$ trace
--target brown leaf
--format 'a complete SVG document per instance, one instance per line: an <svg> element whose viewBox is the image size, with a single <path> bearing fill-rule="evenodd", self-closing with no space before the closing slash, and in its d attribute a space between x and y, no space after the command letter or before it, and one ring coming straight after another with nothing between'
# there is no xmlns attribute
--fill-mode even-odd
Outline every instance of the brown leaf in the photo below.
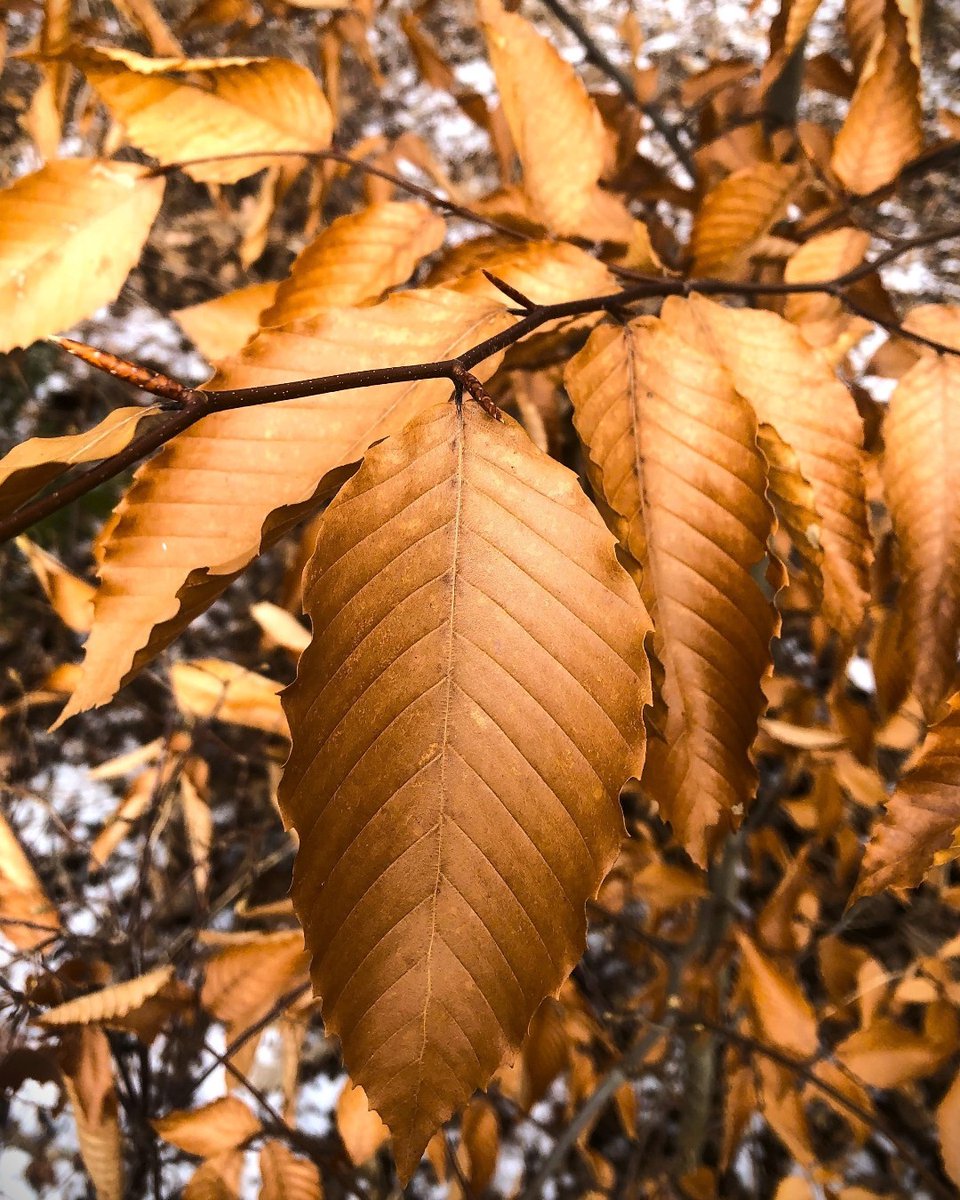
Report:
<svg viewBox="0 0 960 1200"><path fill-rule="evenodd" d="M48 897L29 860L5 817L0 811L0 934L22 950L31 950L47 942L60 931L59 914Z"/></svg>
<svg viewBox="0 0 960 1200"><path fill-rule="evenodd" d="M0 353L69 327L115 299L131 268L135 265L163 199L164 180L147 177L143 166L88 158L55 161L0 192L0 227L3 231L0 259Z"/></svg>
<svg viewBox="0 0 960 1200"><path fill-rule="evenodd" d="M809 1059L816 1054L818 1047L817 1019L814 1010L802 992L795 978L760 951L744 933L735 931L741 954L742 981L753 1009L755 1024L769 1043L800 1058Z"/></svg>
<svg viewBox="0 0 960 1200"><path fill-rule="evenodd" d="M706 194L696 218L692 235L693 269L694 275L727 278L739 275L761 239L784 213L797 184L797 168L771 163L759 163L734 172Z"/></svg>
<svg viewBox="0 0 960 1200"><path fill-rule="evenodd" d="M481 1095L471 1101L464 1113L461 1123L461 1143L466 1159L466 1175L472 1191L478 1195L484 1193L490 1185L496 1168L500 1141L499 1123L493 1106Z"/></svg>
<svg viewBox="0 0 960 1200"><path fill-rule="evenodd" d="M278 58L234 58L214 59L150 58L125 49L102 46L72 50L67 58L83 71L113 114L124 123L129 140L165 165L208 156L251 153L250 157L207 163L185 168L194 179L229 184L276 163L276 159L255 156L257 149L319 151L330 145L333 117L314 75L303 66Z"/></svg>
<svg viewBox="0 0 960 1200"><path fill-rule="evenodd" d="M40 1023L47 1026L100 1024L124 1017L133 1012L160 991L174 976L173 966L163 966L142 976L84 995L48 1010L38 1018Z"/></svg>
<svg viewBox="0 0 960 1200"><path fill-rule="evenodd" d="M157 1134L166 1141L187 1153L208 1159L240 1146L260 1131L260 1121L246 1104L234 1096L226 1096L193 1110L176 1111L165 1117L153 1119L151 1123Z"/></svg>
<svg viewBox="0 0 960 1200"><path fill-rule="evenodd" d="M172 314L209 363L214 364L239 353L260 328L259 315L273 304L279 284L273 281L249 285L212 300L175 310Z"/></svg>
<svg viewBox="0 0 960 1200"><path fill-rule="evenodd" d="M211 718L287 737L286 723L279 700L281 684L226 660L211 659L174 662L170 670L170 680L175 700L183 713L199 718Z"/></svg>
<svg viewBox="0 0 960 1200"><path fill-rule="evenodd" d="M949 700L947 715L930 729L926 739L888 802L882 821L876 826L864 857L854 897L872 895L888 887L911 887L917 885L931 865L935 854L949 846L960 823L960 693Z"/></svg>
<svg viewBox="0 0 960 1200"><path fill-rule="evenodd" d="M390 1137L390 1131L375 1112L371 1110L364 1089L353 1084L348 1080L338 1099L336 1110L336 1126L349 1156L355 1166L363 1166Z"/></svg>
<svg viewBox="0 0 960 1200"><path fill-rule="evenodd" d="M523 168L524 189L533 215L554 233L630 241L633 220L618 198L599 189L598 182L608 153L607 138L600 114L572 66L522 16L505 10L498 0L480 0L478 7L504 113Z"/></svg>
<svg viewBox="0 0 960 1200"><path fill-rule="evenodd" d="M268 602L260 602L251 606L250 614L265 633L268 644L277 645L298 655L309 645L310 637L309 632L300 621L285 609Z"/></svg>
<svg viewBox="0 0 960 1200"><path fill-rule="evenodd" d="M117 689L207 607L260 551L286 533L320 493L327 496L348 472L333 474L344 464L354 464L372 442L398 429L413 415L450 394L449 381L434 380L354 390L213 415L176 438L139 471L117 509L117 521L104 547L93 629L87 643L83 676L61 719L110 699ZM260 334L239 356L224 363L213 384L222 389L308 378L348 370L444 359L507 327L514 320L498 305L439 288L399 293L377 306L329 310L315 320ZM495 357L477 369L484 378L498 365Z"/></svg>
<svg viewBox="0 0 960 1200"><path fill-rule="evenodd" d="M183 1193L183 1200L241 1200L240 1186L244 1160L243 1152L231 1150L208 1159L199 1165L185 1186Z"/></svg>
<svg viewBox="0 0 960 1200"><path fill-rule="evenodd" d="M695 860L702 865L719 830L734 823L755 789L755 771L748 757L763 702L760 680L769 663L769 641L775 629L774 611L750 573L764 557L773 517L764 497L765 475L752 411L735 391L721 365L703 348L680 339L663 324L640 319L615 336L601 326L567 370L578 428L599 471L604 498L624 523L620 536L642 563L644 595L656 623L658 653L666 671L663 690L670 712L664 742L650 747L651 793Z"/></svg>
<svg viewBox="0 0 960 1200"><path fill-rule="evenodd" d="M960 1117L960 1074L954 1080L937 1108L936 1120L940 1144L940 1152L947 1175L956 1186L960 1187Z"/></svg>
<svg viewBox="0 0 960 1200"><path fill-rule="evenodd" d="M870 1025L851 1034L836 1047L835 1054L839 1062L856 1078L869 1086L879 1088L896 1088L903 1084L931 1074L955 1051L955 1043L942 1041L925 1028L921 1033L910 1029L889 1018L881 1017L874 1020Z"/></svg>
<svg viewBox="0 0 960 1200"><path fill-rule="evenodd" d="M98 1200L122 1200L124 1194L123 1179L123 1163L116 1095L113 1082L113 1065L108 1041L103 1031L95 1027L85 1027L66 1034L60 1048L60 1060L64 1078L64 1086L74 1114L81 1157L94 1185Z"/></svg>
<svg viewBox="0 0 960 1200"><path fill-rule="evenodd" d="M258 1200L322 1200L323 1192L319 1170L311 1161L294 1155L281 1141L269 1140L262 1145L259 1158L262 1184Z"/></svg>
<svg viewBox="0 0 960 1200"><path fill-rule="evenodd" d="M784 280L788 283L807 283L829 281L855 268L862 262L871 243L870 233L851 227L844 227L811 238L790 257L784 268ZM796 325L838 317L843 312L841 301L825 292L788 295L785 314Z"/></svg>
<svg viewBox="0 0 960 1200"><path fill-rule="evenodd" d="M928 721L934 718L940 703L952 687L956 676L956 651L960 625L960 560L956 551L960 534L960 358L924 350L917 362L902 377L888 405L883 427L885 448L881 468L891 520L897 538L903 581L900 601L903 617L900 647L908 677ZM935 327L936 316L928 314L925 324Z"/></svg>
<svg viewBox="0 0 960 1200"><path fill-rule="evenodd" d="M338 218L298 255L287 278L280 283L273 304L259 315L263 327L279 326L315 316L328 307L346 307L377 299L385 292L408 279L421 259L441 247L446 229L443 219L425 206L417 203L384 202Z"/></svg>
<svg viewBox="0 0 960 1200"><path fill-rule="evenodd" d="M70 572L56 557L24 536L16 538L16 544L26 558L44 592L57 614L68 627L78 632L87 632L92 622L93 612L94 587Z"/></svg>
<svg viewBox="0 0 960 1200"><path fill-rule="evenodd" d="M907 21L895 0L885 0L881 35L875 38L868 53L845 120L835 140L831 167L844 185L853 193L864 195L893 180L901 168L920 153L923 143L919 69L911 56Z"/></svg>
<svg viewBox="0 0 960 1200"><path fill-rule="evenodd" d="M538 451L514 422L496 423L472 403L434 407L373 450L327 511L304 588L315 637L284 700L294 740L279 796L287 820L301 836L292 895L306 933L327 1030L341 1037L346 1065L392 1131L400 1173L408 1179L432 1133L520 1041L541 999L559 987L584 945L584 909L616 855L621 834L618 790L643 762L643 705L651 698L643 642L649 623L634 586L615 560L612 541L572 474Z"/></svg>

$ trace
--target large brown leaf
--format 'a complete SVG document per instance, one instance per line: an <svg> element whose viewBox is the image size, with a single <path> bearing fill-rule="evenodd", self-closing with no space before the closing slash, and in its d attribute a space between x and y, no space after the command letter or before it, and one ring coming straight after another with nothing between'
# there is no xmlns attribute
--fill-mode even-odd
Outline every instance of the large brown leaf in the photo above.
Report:
<svg viewBox="0 0 960 1200"><path fill-rule="evenodd" d="M314 75L304 67L280 58L216 59L150 58L132 51L104 46L79 48L65 56L85 73L114 115L124 123L128 137L136 145L166 164L209 156L251 153L250 157L200 164L186 168L193 179L230 184L278 161L254 155L255 150L316 151L329 146L333 125L331 111Z"/></svg>
<svg viewBox="0 0 960 1200"><path fill-rule="evenodd" d="M947 716L931 728L923 745L912 761L887 805L883 819L876 827L863 859L855 896L871 895L890 887L909 887L917 885L932 864L936 853L949 847L960 824L960 697L959 693L950 698Z"/></svg>
<svg viewBox="0 0 960 1200"><path fill-rule="evenodd" d="M769 664L769 640L775 630L774 611L753 576L764 557L773 517L764 497L765 474L754 415L710 350L683 340L662 323L641 319L614 335L600 327L567 371L579 429L598 473L602 496L623 523L622 538L642 563L644 596L656 622L658 653L666 672L662 691L669 707L664 743L650 743L650 770L644 782L692 856L703 864L719 831L734 824L752 795L756 777L749 756L763 702L760 681Z"/></svg>
<svg viewBox="0 0 960 1200"><path fill-rule="evenodd" d="M163 200L164 180L146 177L144 167L95 159L71 159L52 163L0 192L0 353L69 327L115 298L138 257Z"/></svg>
<svg viewBox="0 0 960 1200"><path fill-rule="evenodd" d="M928 720L932 720L941 701L954 685L960 618L960 358L924 349L918 361L905 373L892 396L885 416L882 472L891 519L897 537L903 580L901 603L904 618L901 643L908 677ZM952 313L957 325L953 339L960 349L960 309L943 306L927 306L911 315L910 325L925 333L933 325L936 333L950 341L950 331L946 326Z"/></svg>
<svg viewBox="0 0 960 1200"><path fill-rule="evenodd" d="M449 394L450 382L436 380L348 391L209 416L168 445L140 471L117 509L118 519L104 547L93 629L88 640L81 681L63 714L63 718L107 700L147 660L166 646L260 551L292 526L318 491L332 491L331 472L357 461L372 442L402 427L410 417ZM211 387L232 388L308 378L346 370L432 361L458 353L511 324L512 318L496 303L466 297L446 288L400 293L377 307L331 309L314 320L263 333L221 368ZM493 370L495 358L477 370Z"/></svg>
<svg viewBox="0 0 960 1200"><path fill-rule="evenodd" d="M649 623L638 592L616 560L613 540L571 473L538 450L515 423L499 424L469 402L460 415L454 405L436 406L371 451L324 517L304 589L315 636L284 699L294 742L279 794L285 817L301 836L292 895L305 932L326 1027L342 1040L346 1067L391 1129L400 1173L409 1178L432 1132L517 1048L542 998L558 989L584 947L584 907L616 857L622 831L617 793L643 763L643 708L650 698L644 639Z"/></svg>

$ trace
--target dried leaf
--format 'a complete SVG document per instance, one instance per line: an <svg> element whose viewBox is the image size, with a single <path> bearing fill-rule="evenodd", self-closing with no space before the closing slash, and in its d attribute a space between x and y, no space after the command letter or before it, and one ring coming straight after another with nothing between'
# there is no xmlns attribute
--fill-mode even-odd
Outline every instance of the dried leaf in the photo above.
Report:
<svg viewBox="0 0 960 1200"><path fill-rule="evenodd" d="M249 1107L236 1097L226 1096L193 1110L181 1110L164 1117L154 1119L151 1123L158 1135L166 1141L187 1153L206 1158L216 1156L240 1146L259 1132L262 1124Z"/></svg>
<svg viewBox="0 0 960 1200"><path fill-rule="evenodd" d="M500 1141L499 1123L493 1106L484 1097L475 1097L466 1109L461 1122L461 1143L467 1159L465 1173L473 1192L478 1195L484 1193L490 1185L496 1168Z"/></svg>
<svg viewBox="0 0 960 1200"><path fill-rule="evenodd" d="M203 1009L227 1026L227 1041L231 1042L246 1029L260 1021L271 1009L280 997L306 983L308 959L304 949L303 935L298 929L269 934L257 933L249 942L227 946L208 959L200 1000Z"/></svg>
<svg viewBox="0 0 960 1200"><path fill-rule="evenodd" d="M0 353L69 327L114 299L137 260L163 199L164 180L147 176L144 168L133 164L87 159L54 161L33 174L23 177L0 193Z"/></svg>
<svg viewBox="0 0 960 1200"><path fill-rule="evenodd" d="M160 992L174 976L173 966L163 966L142 976L84 995L48 1010L38 1018L40 1023L48 1026L101 1024L127 1016Z"/></svg>
<svg viewBox="0 0 960 1200"><path fill-rule="evenodd" d="M240 352L246 344L259 330L261 313L272 305L279 285L275 281L249 285L212 300L175 310L172 314L209 363L215 364Z"/></svg>
<svg viewBox="0 0 960 1200"><path fill-rule="evenodd" d="M734 172L706 194L696 218L692 235L693 273L698 276L737 277L760 241L784 213L797 184L797 168L771 163L759 163Z"/></svg>
<svg viewBox="0 0 960 1200"><path fill-rule="evenodd" d="M208 416L176 439L140 470L117 510L118 518L104 547L93 629L87 643L83 676L61 719L105 701L219 595L259 551L290 529L318 494L328 495L347 473L333 474L344 464L354 464L372 442L402 427L411 416L450 394L448 381L437 380L331 393L324 396ZM514 320L498 305L440 288L396 294L380 305L359 309L334 309L309 322L261 334L236 358L227 361L213 382L221 389L309 378L339 371L445 359L507 327ZM495 357L477 369L485 377L498 365Z"/></svg>
<svg viewBox="0 0 960 1200"><path fill-rule="evenodd" d="M278 326L316 316L327 307L346 307L377 299L385 292L408 279L420 260L439 248L445 237L445 224L442 218L423 205L414 203L384 202L338 218L298 255L287 278L279 286L273 304L260 315L260 324L265 327Z"/></svg>
<svg viewBox="0 0 960 1200"><path fill-rule="evenodd" d="M87 46L69 54L69 60L82 70L116 118L124 123L129 140L165 165L209 156L251 153L250 157L200 164L184 168L196 180L229 184L276 163L276 159L255 156L257 149L319 151L331 144L332 114L314 75L303 66L278 58L189 59L183 58L150 58L125 49Z"/></svg>
<svg viewBox="0 0 960 1200"><path fill-rule="evenodd" d="M327 1030L341 1037L346 1065L392 1131L399 1171L408 1179L433 1132L520 1041L541 999L560 986L584 944L584 909L616 855L620 837L619 788L643 761L642 707L650 698L643 641L649 623L634 587L617 563L610 538L571 473L540 453L513 422L501 425L472 404L436 406L372 451L326 513L304 589L315 637L284 700L294 739L281 788L281 807L301 838L292 895L306 934Z"/></svg>
<svg viewBox="0 0 960 1200"><path fill-rule="evenodd" d="M935 854L949 846L960 823L960 693L950 698L947 716L931 728L924 743L889 800L882 821L876 826L864 856L855 896L872 895L888 887L911 887L917 885L931 865Z"/></svg>
<svg viewBox="0 0 960 1200"><path fill-rule="evenodd" d="M175 662L170 668L170 680L175 699L182 712L194 717L211 718L287 737L287 727L278 697L283 685L229 661L214 659Z"/></svg>
<svg viewBox="0 0 960 1200"><path fill-rule="evenodd" d="M298 655L310 644L310 633L293 614L278 606L268 602L261 602L251 606L250 613L265 634L270 643L277 645Z"/></svg>
<svg viewBox="0 0 960 1200"><path fill-rule="evenodd" d="M755 772L748 755L764 700L759 682L769 663L769 641L775 629L774 611L750 573L764 557L773 517L764 497L765 475L752 411L734 390L723 368L704 349L681 340L662 323L650 328L642 318L616 339L601 326L568 371L578 428L599 471L604 497L625 524L628 548L642 557L644 596L656 623L658 654L666 670L663 692L671 712L664 742L650 747L651 793L696 862L703 864L719 829L733 824L755 789ZM616 405L607 403L608 389L621 396Z"/></svg>
<svg viewBox="0 0 960 1200"><path fill-rule="evenodd" d="M851 227L844 227L811 238L790 257L784 268L784 280L788 283L808 283L829 281L855 268L862 262L871 243L870 233ZM785 310L787 318L797 324L801 324L835 318L843 311L841 303L837 298L825 293L808 293L788 296Z"/></svg>
<svg viewBox="0 0 960 1200"><path fill-rule="evenodd" d="M901 168L920 153L923 143L919 69L911 57L907 21L894 0L887 0L883 14L882 35L875 39L868 53L844 123L836 137L831 166L843 184L853 193L865 195L893 180Z"/></svg>
<svg viewBox="0 0 960 1200"><path fill-rule="evenodd" d="M881 468L891 520L897 539L903 580L900 604L903 616L900 647L907 676L928 721L934 718L940 703L953 686L956 675L956 651L960 626L960 558L957 553L960 526L960 358L935 354L926 350L901 379L889 403L884 422L884 451Z"/></svg>
<svg viewBox="0 0 960 1200"><path fill-rule="evenodd" d="M745 933L737 931L736 935L741 954L742 981L753 1009L755 1021L767 1042L800 1058L809 1059L816 1054L818 1047L817 1019L815 1012L794 978L759 950Z"/></svg>
<svg viewBox="0 0 960 1200"><path fill-rule="evenodd" d="M0 934L20 949L31 950L51 940L60 930L59 917L24 851L4 815L0 811Z"/></svg>
<svg viewBox="0 0 960 1200"><path fill-rule="evenodd" d="M354 1165L361 1166L368 1161L390 1137L390 1131L375 1112L370 1109L367 1097L362 1087L356 1086L348 1080L339 1096L336 1108L336 1118L337 1130Z"/></svg>
<svg viewBox="0 0 960 1200"><path fill-rule="evenodd" d="M954 1080L937 1108L936 1119L942 1160L947 1174L953 1183L960 1188L960 1138L957 1133L960 1129L960 1074Z"/></svg>
<svg viewBox="0 0 960 1200"><path fill-rule="evenodd" d="M836 1047L835 1054L838 1061L854 1076L868 1086L879 1088L893 1088L933 1073L955 1050L955 1044L944 1042L931 1035L931 1031L916 1032L888 1018L881 1017L874 1020L870 1025L851 1034Z"/></svg>
<svg viewBox="0 0 960 1200"><path fill-rule="evenodd" d="M24 536L16 538L16 543L28 562L56 613L67 626L77 632L87 632L92 622L95 588L72 573L53 555Z"/></svg>
<svg viewBox="0 0 960 1200"><path fill-rule="evenodd" d="M123 1162L116 1096L113 1081L113 1065L108 1041L103 1031L95 1027L85 1027L69 1033L61 1044L60 1057L65 1089L74 1114L81 1157L94 1185L98 1200L122 1200L124 1194L123 1179Z"/></svg>
<svg viewBox="0 0 960 1200"><path fill-rule="evenodd" d="M269 1140L262 1145L259 1158L262 1184L258 1200L322 1200L323 1195L320 1174L316 1166L307 1159L296 1156L281 1141Z"/></svg>

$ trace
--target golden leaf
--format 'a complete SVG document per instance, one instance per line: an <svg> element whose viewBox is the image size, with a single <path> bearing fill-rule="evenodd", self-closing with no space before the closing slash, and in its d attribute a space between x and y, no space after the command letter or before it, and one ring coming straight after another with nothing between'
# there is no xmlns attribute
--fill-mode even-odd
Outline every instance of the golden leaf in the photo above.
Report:
<svg viewBox="0 0 960 1200"><path fill-rule="evenodd" d="M881 467L888 508L897 539L902 575L901 609L903 616L900 647L907 676L928 721L933 720L941 701L954 685L956 674L956 651L960 625L960 560L957 553L960 525L960 358L924 350L917 362L901 378L887 408L883 427L885 447ZM928 327L937 319L932 314L925 317ZM924 322L924 314L914 320Z"/></svg>
<svg viewBox="0 0 960 1200"><path fill-rule="evenodd" d="M98 1200L122 1200L124 1193L121 1141L111 1053L105 1032L95 1027L84 1027L67 1033L62 1041L59 1055L65 1090L73 1111L81 1157L94 1186Z"/></svg>
<svg viewBox="0 0 960 1200"><path fill-rule="evenodd" d="M59 917L18 840L4 816L0 812L0 934L20 949L31 950L49 941L60 931Z"/></svg>
<svg viewBox="0 0 960 1200"><path fill-rule="evenodd" d="M919 94L920 82L918 67L911 57L907 22L894 0L887 0L883 16L882 35L875 39L868 54L845 120L836 137L831 166L843 184L855 194L867 194L893 180L903 166L918 155L923 147L922 114Z"/></svg>
<svg viewBox="0 0 960 1200"><path fill-rule="evenodd" d="M740 273L760 241L783 214L796 187L798 174L796 168L772 163L759 163L734 172L723 180L705 196L695 221L692 235L693 273L700 276L735 277Z"/></svg>
<svg viewBox="0 0 960 1200"><path fill-rule="evenodd" d="M490 1185L496 1168L500 1139L499 1123L493 1106L481 1095L471 1101L464 1113L461 1123L461 1146L466 1158L465 1173L472 1191L478 1195L484 1193Z"/></svg>
<svg viewBox="0 0 960 1200"><path fill-rule="evenodd" d="M714 354L726 365L736 390L752 405L759 423L769 425L792 451L803 479L809 483L820 519L817 536L823 550L824 615L848 645L853 641L863 622L869 592L868 569L869 542L863 469L863 426L854 398L835 376L833 369L806 344L796 328L775 314L758 310L728 309L699 295L689 301L669 300L663 310L664 319L676 321L687 337L702 344L705 332ZM802 552L810 539L805 530L791 529Z"/></svg>
<svg viewBox="0 0 960 1200"><path fill-rule="evenodd" d="M390 1132L375 1111L371 1111L364 1089L353 1084L348 1080L340 1094L336 1108L336 1120L337 1130L354 1165L361 1166L368 1161L390 1137Z"/></svg>
<svg viewBox="0 0 960 1200"><path fill-rule="evenodd" d="M268 644L277 645L298 655L306 648L310 640L309 632L293 614L278 606L268 602L260 602L251 606L250 614L264 632Z"/></svg>
<svg viewBox="0 0 960 1200"><path fill-rule="evenodd" d="M621 833L618 792L643 761L643 706L651 699L643 641L649 622L635 588L616 560L612 540L572 474L538 451L515 423L497 423L472 403L436 406L373 450L325 514L304 589L315 636L284 699L294 742L280 791L281 808L301 839L292 888L328 1030L341 1038L346 1066L392 1131L399 1171L408 1179L435 1128L518 1046L539 1002L561 985L585 943L584 907L617 854Z"/></svg>
<svg viewBox="0 0 960 1200"><path fill-rule="evenodd" d="M67 626L77 632L87 632L92 622L95 590L93 586L70 572L55 556L29 540L25 535L16 538L16 544L26 558L38 581L56 613Z"/></svg>
<svg viewBox="0 0 960 1200"><path fill-rule="evenodd" d="M829 281L855 268L863 261L871 242L870 234L863 230L850 227L843 227L812 238L791 255L784 268L784 280L788 283L805 283ZM803 293L787 296L785 316L796 325L836 318L844 312L840 300L826 293Z"/></svg>
<svg viewBox="0 0 960 1200"><path fill-rule="evenodd" d="M226 1096L193 1110L181 1110L151 1121L154 1129L161 1138L187 1153L206 1158L211 1158L240 1146L260 1131L261 1123L249 1107L236 1097Z"/></svg>
<svg viewBox="0 0 960 1200"><path fill-rule="evenodd" d="M100 1024L127 1016L159 993L174 976L173 966L163 966L142 976L89 993L50 1009L37 1018L41 1024L51 1026Z"/></svg>
<svg viewBox="0 0 960 1200"><path fill-rule="evenodd" d="M0 514L6 515L13 512L72 466L98 461L121 451L132 441L138 431L143 432L140 422L158 415L160 409L131 407L112 411L99 425L82 433L48 438L32 438L14 447L0 461Z"/></svg>
<svg viewBox="0 0 960 1200"><path fill-rule="evenodd" d="M620 537L643 565L643 594L657 627L657 649L666 672L663 690L670 710L665 743L650 744L650 792L695 860L703 865L719 828L733 825L755 789L755 773L748 754L763 703L760 681L769 664L769 641L776 628L775 614L751 573L764 558L773 516L765 499L765 475L753 412L733 388L721 365L700 345L682 340L664 324L641 318L614 334L601 325L567 371L578 427L598 472L603 498L615 513Z"/></svg>
<svg viewBox="0 0 960 1200"><path fill-rule="evenodd" d="M323 1192L319 1171L312 1161L294 1155L281 1141L267 1140L261 1147L259 1159L262 1183L258 1200L322 1200Z"/></svg>
<svg viewBox="0 0 960 1200"><path fill-rule="evenodd" d="M480 0L478 7L504 113L523 168L524 189L533 213L552 233L630 241L634 221L618 199L597 186L607 154L607 138L599 112L573 67L521 16L504 10L499 0Z"/></svg>
<svg viewBox="0 0 960 1200"><path fill-rule="evenodd" d="M887 1017L878 1017L868 1026L856 1031L841 1042L833 1052L839 1063L858 1080L871 1087L893 1088L933 1073L956 1049L955 1038L942 1038L929 1019L936 1006L927 1006L925 1028L920 1032L910 1029Z"/></svg>
<svg viewBox="0 0 960 1200"><path fill-rule="evenodd" d="M226 660L212 658L175 662L170 669L170 680L176 703L183 713L196 717L211 718L287 737L287 729L279 699L281 684Z"/></svg>
<svg viewBox="0 0 960 1200"><path fill-rule="evenodd" d="M324 308L353 306L377 299L385 292L408 279L419 261L442 246L446 227L442 218L420 203L383 202L336 219L298 255L287 278L279 284L274 303L259 316L263 327L279 326L318 315Z"/></svg>
<svg viewBox="0 0 960 1200"><path fill-rule="evenodd" d="M896 790L889 800L882 821L876 826L864 856L855 896L872 895L888 887L911 887L917 885L931 865L935 854L951 845L955 831L960 825L960 693L949 699L947 715L930 729L923 745L911 761Z"/></svg>
<svg viewBox="0 0 960 1200"><path fill-rule="evenodd" d="M183 1191L183 1200L241 1200L240 1186L244 1160L243 1151L229 1150L207 1159L199 1165L187 1183Z"/></svg>
<svg viewBox="0 0 960 1200"><path fill-rule="evenodd" d="M261 313L273 304L279 284L273 281L254 284L235 290L217 298L176 310L172 314L209 363L215 364L240 352L244 346L259 330Z"/></svg>
<svg viewBox="0 0 960 1200"><path fill-rule="evenodd" d="M115 298L138 257L163 200L164 180L147 176L143 166L95 159L71 159L53 162L0 192L0 352L27 345L42 337L68 328Z"/></svg>
<svg viewBox="0 0 960 1200"><path fill-rule="evenodd" d="M347 391L209 416L171 442L139 472L117 510L117 520L103 549L94 625L86 647L83 675L61 719L103 702L208 606L264 547L273 543L349 472L334 473L345 464L354 464L372 442L398 429L413 415L450 394L449 381L434 380ZM448 358L505 328L514 320L498 305L439 288L398 293L377 306L329 310L314 320L262 333L237 357L224 363L212 386L232 388L308 378L342 371ZM485 378L498 365L495 357L476 369Z"/></svg>
<svg viewBox="0 0 960 1200"><path fill-rule="evenodd" d="M948 1176L955 1185L960 1189L960 1138L956 1135L960 1127L960 1074L954 1080L937 1108L936 1119L939 1136L941 1157Z"/></svg>
<svg viewBox="0 0 960 1200"><path fill-rule="evenodd" d="M84 47L66 56L85 73L113 114L124 123L129 140L165 165L209 156L251 153L249 157L201 164L184 168L195 180L229 184L276 163L276 159L255 156L255 150L321 151L331 143L332 115L318 83L309 69L284 59L268 58L197 59L175 58L150 58L122 48Z"/></svg>
<svg viewBox="0 0 960 1200"><path fill-rule="evenodd" d="M741 955L742 982L752 1008L756 1025L767 1042L800 1058L809 1059L816 1054L818 1047L817 1019L814 1010L802 992L795 978L761 952L744 933L737 931L736 936Z"/></svg>

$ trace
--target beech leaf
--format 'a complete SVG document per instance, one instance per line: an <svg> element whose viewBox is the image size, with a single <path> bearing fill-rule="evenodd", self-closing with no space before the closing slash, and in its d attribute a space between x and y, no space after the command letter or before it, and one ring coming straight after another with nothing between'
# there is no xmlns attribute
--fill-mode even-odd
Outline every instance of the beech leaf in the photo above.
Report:
<svg viewBox="0 0 960 1200"><path fill-rule="evenodd" d="M760 163L736 171L723 180L706 195L696 218L692 235L693 273L700 276L733 277L739 275L760 240L783 214L797 183L797 168L771 163Z"/></svg>
<svg viewBox="0 0 960 1200"><path fill-rule="evenodd" d="M281 808L301 838L292 887L328 1032L340 1036L346 1067L391 1130L399 1171L408 1179L434 1131L518 1047L540 1000L558 990L585 945L584 907L616 857L622 832L617 793L643 763L643 709L651 696L643 641L650 625L636 589L615 558L612 539L571 473L537 450L516 423L500 424L471 403L434 407L372 451L326 512L305 581L305 605L315 633L284 700L294 743L280 789Z"/></svg>

